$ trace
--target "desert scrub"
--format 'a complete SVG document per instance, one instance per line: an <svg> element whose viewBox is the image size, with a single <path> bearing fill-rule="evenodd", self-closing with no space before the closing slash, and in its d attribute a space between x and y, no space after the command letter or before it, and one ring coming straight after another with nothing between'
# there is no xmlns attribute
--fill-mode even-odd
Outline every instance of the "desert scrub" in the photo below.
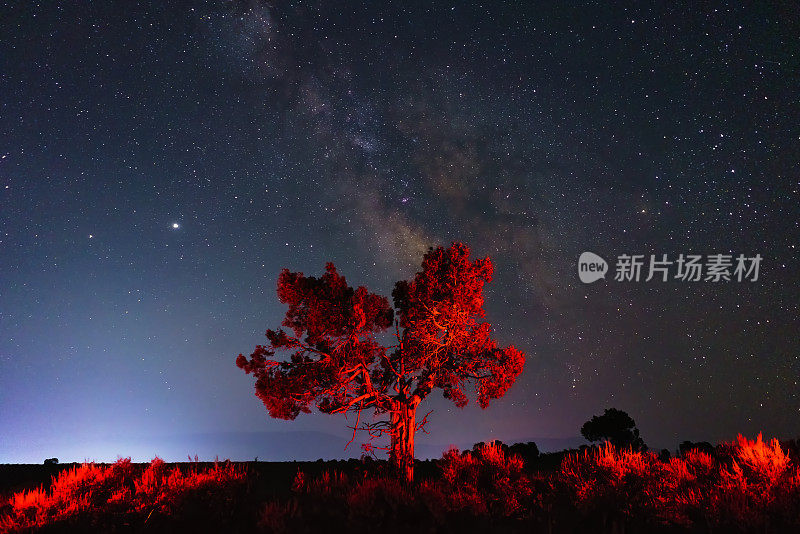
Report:
<svg viewBox="0 0 800 534"><path fill-rule="evenodd" d="M159 525L203 523L207 528L215 524L220 525L230 520L230 513L244 488L245 474L232 464L216 464L213 469L203 470L191 469L184 474L177 466L169 470L163 461L156 457L139 475L128 457L106 467L90 463L68 469L53 477L51 487L46 491L41 488L15 493L9 500L6 514L0 518L0 529L4 532L17 532L44 529L116 530L148 525L155 529Z"/></svg>

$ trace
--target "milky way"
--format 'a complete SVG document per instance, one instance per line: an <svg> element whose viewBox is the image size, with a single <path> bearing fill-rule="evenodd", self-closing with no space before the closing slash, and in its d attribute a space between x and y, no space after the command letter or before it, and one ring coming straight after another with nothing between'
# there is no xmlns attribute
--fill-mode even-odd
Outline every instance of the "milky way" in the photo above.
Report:
<svg viewBox="0 0 800 534"><path fill-rule="evenodd" d="M314 414L290 423L269 419L234 358L264 340L263 331L278 326L284 311L274 293L282 267L317 275L332 260L351 283L388 296L395 281L413 276L427 247L462 241L495 262L495 280L487 289L487 314L502 344L514 343L528 354L525 371L506 397L485 411L430 398L429 451L496 438L506 441L578 436L581 423L610 406L629 412L650 446L674 448L683 439L716 441L759 432L788 439L800 433L798 279L800 140L798 15L793 8L684 6L627 9L600 5L533 6L460 3L221 2L188 8L114 2L87 7L15 7L0 22L0 314L0 462L95 458L208 455L263 457L256 438L232 451L219 449L228 437L266 431L291 442L307 430L346 436L342 419ZM726 254L764 257L757 282L614 281L612 276L587 286L577 278L577 258L589 250L613 262L620 255Z"/></svg>

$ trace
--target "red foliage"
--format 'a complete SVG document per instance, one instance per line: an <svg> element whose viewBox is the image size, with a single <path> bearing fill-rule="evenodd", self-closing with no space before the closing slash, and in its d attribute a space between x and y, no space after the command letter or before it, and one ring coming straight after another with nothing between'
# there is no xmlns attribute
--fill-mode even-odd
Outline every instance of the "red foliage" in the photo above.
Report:
<svg viewBox="0 0 800 534"><path fill-rule="evenodd" d="M792 526L800 530L800 472L796 466L792 467L787 453L783 451L776 439L764 443L760 433L754 442L740 435L731 448L730 456L721 468L708 497L709 521L713 524L721 526L737 525L742 530L767 532L770 528Z"/></svg>
<svg viewBox="0 0 800 534"><path fill-rule="evenodd" d="M441 461L443 492L447 497L447 507L452 510L466 510L475 515L482 516L487 515L503 517L522 516L529 507L533 491L530 479L524 469L524 463L519 456L506 454L498 444L484 445L476 451L459 454L458 449L452 449L445 453Z"/></svg>
<svg viewBox="0 0 800 534"><path fill-rule="evenodd" d="M717 447L713 454L690 450L684 456L661 461L655 454L605 446L568 455L554 472L533 472L518 456L508 455L496 443L462 455L451 449L438 463L439 475L410 486L383 474L379 465L348 472L332 471L313 478L298 473L289 496L262 503L260 529L269 532L373 531L386 533L416 531L457 532L741 532L766 533L800 532L800 472L776 441L750 440L740 436L736 442ZM144 470L123 459L108 468L89 464L69 469L54 478L50 490L37 489L15 493L1 508L9 512L0 518L0 532L17 532L51 528L56 531L120 531L128 527L134 531L251 531L256 515L252 509L239 514L241 502L257 503L237 490L243 488L244 473L228 464L204 471L183 472L156 459Z"/></svg>
<svg viewBox="0 0 800 534"><path fill-rule="evenodd" d="M369 431L371 437L389 434L391 438L391 458L409 481L413 475L414 434L426 420L418 425L415 419L417 406L437 387L460 408L467 404L466 385L476 385L478 403L484 408L494 399L502 397L522 371L525 355L514 347L499 348L491 336L491 326L484 318L482 287L491 280L493 268L489 258L470 260L468 246L455 242L451 247L432 249L424 256L421 270L411 282L398 281L393 292L395 310L390 307L386 298L370 293L365 287L351 288L330 262L324 276L316 278L283 270L278 281L278 297L288 308L282 325L292 331L267 330L268 346L257 346L249 359L240 354L235 363L256 378L255 391L273 418L293 419L313 406L325 413L357 412L355 427ZM392 325L396 309L398 319L395 323L396 344L387 346L378 343L375 336ZM363 408L373 408L376 414L391 413L390 421L368 422L361 419ZM273 360L277 351L288 353L288 360Z"/></svg>
<svg viewBox="0 0 800 534"><path fill-rule="evenodd" d="M204 520L209 520L213 514L224 514L243 487L244 473L231 464L217 465L212 469L204 471L194 470L184 473L177 467L169 469L160 458L155 458L147 468L137 476L129 458L120 460L108 467L86 464L68 469L53 477L49 490L37 489L15 493L9 501L10 511L6 516L0 517L0 531L7 532L25 531L51 526L86 528L91 525L94 530L116 529L123 525L142 524L155 521L196 520L195 515Z"/></svg>
<svg viewBox="0 0 800 534"><path fill-rule="evenodd" d="M347 285L345 278L338 274L333 264L328 262L325 275L318 279L283 270L278 281L278 294L280 301L288 306L282 326L290 328L294 336L283 330L267 330L266 335L270 343L269 347L258 345L249 360L240 354L236 362L239 367L256 377L256 394L264 403L272 417L292 420L302 412L309 413L311 402L316 402L320 410L330 412L341 410L361 388L350 383L359 376L364 380L365 372L385 350L374 340L374 334L384 331L392 324L393 312L385 298L368 292L363 286L355 290ZM276 350L283 350L290 353L289 361L279 362L272 360Z"/></svg>
<svg viewBox="0 0 800 534"><path fill-rule="evenodd" d="M660 477L662 466L654 454L633 451L629 449L618 451L608 442L605 446L568 456L562 463L556 485L561 488L568 501L584 515L589 517L602 516L610 516L611 521L626 521L633 517L652 516L656 506L656 482Z"/></svg>
<svg viewBox="0 0 800 534"><path fill-rule="evenodd" d="M443 532L486 532L498 530L497 520L516 520L524 517L531 504L531 485L520 457L506 455L498 445L484 446L477 454L465 453L462 457L455 449L447 452L439 463L441 477L423 481L412 488L393 477L368 472L363 476L352 476L336 471L327 471L314 478L306 477L301 471L295 479L292 499L283 503L270 502L263 508L260 525L266 532L322 532L334 529L344 532L383 532L387 533L428 531Z"/></svg>
<svg viewBox="0 0 800 534"><path fill-rule="evenodd" d="M411 282L399 281L393 292L400 327L404 329L400 347L402 351L395 356L396 362L391 362L394 369L401 367L408 373L421 373L416 393L425 396L434 386L443 389L444 396L460 407L466 406L465 381L477 382L479 404L485 408L492 399L502 397L521 372L524 362L524 355L512 346L501 350L491 336L491 324L480 320L485 316L482 291L485 284L492 281L493 267L490 258L470 260L468 246L455 242L449 249L438 248L430 250L423 259L422 269Z"/></svg>
<svg viewBox="0 0 800 534"><path fill-rule="evenodd" d="M633 522L698 527L709 526L727 531L754 532L787 532L800 530L800 471L791 465L788 457L776 440L763 442L760 434L754 442L740 436L734 444L718 447L715 456L693 450L680 457L661 463L655 454L616 449L610 445L567 457L553 481L555 506L563 510L565 515L572 515L576 509L588 520L620 524Z"/></svg>

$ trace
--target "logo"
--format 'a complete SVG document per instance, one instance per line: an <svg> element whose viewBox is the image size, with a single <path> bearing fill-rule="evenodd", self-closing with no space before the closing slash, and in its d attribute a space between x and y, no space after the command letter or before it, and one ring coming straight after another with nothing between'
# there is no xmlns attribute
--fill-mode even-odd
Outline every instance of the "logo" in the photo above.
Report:
<svg viewBox="0 0 800 534"><path fill-rule="evenodd" d="M604 277L608 271L608 264L603 258L596 254L587 251L581 254L578 261L578 275L581 281L587 284L592 283Z"/></svg>
<svg viewBox="0 0 800 534"><path fill-rule="evenodd" d="M650 254L648 260L645 254L622 254L617 256L615 272L613 280L617 282L651 282L651 280L665 282L672 280L683 282L758 282L762 255L750 256L718 253L705 255L695 254L681 254L671 258L666 254ZM578 259L578 274L581 282L588 284L605 277L609 270L607 262L600 256L591 252L583 252Z"/></svg>

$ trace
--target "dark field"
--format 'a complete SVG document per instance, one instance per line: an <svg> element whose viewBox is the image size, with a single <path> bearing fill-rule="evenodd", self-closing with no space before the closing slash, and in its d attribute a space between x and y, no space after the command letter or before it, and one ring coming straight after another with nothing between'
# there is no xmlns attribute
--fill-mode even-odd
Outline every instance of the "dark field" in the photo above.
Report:
<svg viewBox="0 0 800 534"><path fill-rule="evenodd" d="M124 459L112 464L0 465L0 532L388 532L575 532L800 532L800 475L794 443L783 447L776 441L740 439L722 444L705 452L690 447L677 457L603 447L540 456L531 446L481 445L466 453L447 452L441 460L416 462L414 485L406 486L391 475L386 462L371 459L322 462L195 462L167 464L157 459L148 464L134 464Z"/></svg>

